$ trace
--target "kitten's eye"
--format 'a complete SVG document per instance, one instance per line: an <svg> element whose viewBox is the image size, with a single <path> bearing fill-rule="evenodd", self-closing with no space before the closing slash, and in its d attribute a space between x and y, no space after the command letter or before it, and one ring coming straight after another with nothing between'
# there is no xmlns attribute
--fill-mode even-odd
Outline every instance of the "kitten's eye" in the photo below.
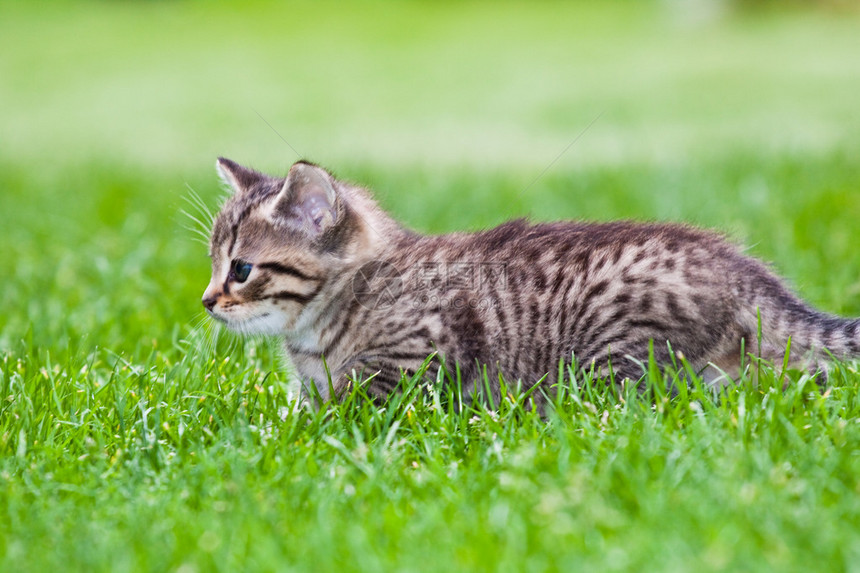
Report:
<svg viewBox="0 0 860 573"><path fill-rule="evenodd" d="M232 279L240 283L244 282L248 277L252 268L252 264L238 259L237 259L232 262L230 274Z"/></svg>

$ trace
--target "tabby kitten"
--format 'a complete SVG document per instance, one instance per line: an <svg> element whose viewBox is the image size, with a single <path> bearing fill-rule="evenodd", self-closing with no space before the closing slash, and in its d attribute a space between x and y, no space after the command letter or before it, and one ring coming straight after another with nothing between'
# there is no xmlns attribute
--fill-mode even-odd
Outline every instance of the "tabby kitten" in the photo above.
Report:
<svg viewBox="0 0 860 573"><path fill-rule="evenodd" d="M814 365L828 351L840 359L860 354L860 320L848 320L816 311L797 298L762 263L746 256L713 232L672 224L554 222L533 225L519 219L484 232L426 236L403 228L378 207L366 190L338 180L317 165L301 161L292 166L286 178L272 178L222 158L216 168L234 192L214 221L211 238L212 277L201 301L210 315L238 333L283 336L285 350L309 393L313 384L323 399L346 390L350 379L373 377L367 391L380 398L395 390L403 372L415 372L432 352L458 368L467 393L485 370L491 383L502 376L530 387L541 379L548 390L555 381L560 360L571 361L618 379L641 380L651 341L657 362L668 365L674 351L713 384L739 374L743 348L757 351L765 359L781 364L790 336L793 364ZM759 315L762 339L757 339Z"/></svg>

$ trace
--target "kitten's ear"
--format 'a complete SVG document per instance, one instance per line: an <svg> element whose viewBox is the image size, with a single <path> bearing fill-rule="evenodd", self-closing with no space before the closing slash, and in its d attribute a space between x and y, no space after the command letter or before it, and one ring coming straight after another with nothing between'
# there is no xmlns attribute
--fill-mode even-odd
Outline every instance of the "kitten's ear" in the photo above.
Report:
<svg viewBox="0 0 860 573"><path fill-rule="evenodd" d="M251 169L242 166L226 158L219 157L216 162L216 170L223 181L237 193L241 193L249 188L259 181L265 178L265 176Z"/></svg>
<svg viewBox="0 0 860 573"><path fill-rule="evenodd" d="M298 162L291 167L275 209L278 215L286 219L290 225L304 230L315 238L337 223L337 206L338 196L331 177L326 171L315 165L304 162Z"/></svg>

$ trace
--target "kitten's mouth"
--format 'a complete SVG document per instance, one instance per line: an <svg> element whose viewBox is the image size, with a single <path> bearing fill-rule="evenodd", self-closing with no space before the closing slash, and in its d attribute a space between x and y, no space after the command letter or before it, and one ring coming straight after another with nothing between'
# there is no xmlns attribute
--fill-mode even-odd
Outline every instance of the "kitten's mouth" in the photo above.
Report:
<svg viewBox="0 0 860 573"><path fill-rule="evenodd" d="M228 325L229 323L227 319L220 316L216 314L210 310L207 310L208 315L212 318L219 322L224 323L222 324Z"/></svg>
<svg viewBox="0 0 860 573"><path fill-rule="evenodd" d="M210 311L209 313L212 318L223 324L227 328L236 332L245 333L249 331L248 329L253 326L271 316L271 313L267 312L260 315L250 317L239 320L233 320L215 314Z"/></svg>

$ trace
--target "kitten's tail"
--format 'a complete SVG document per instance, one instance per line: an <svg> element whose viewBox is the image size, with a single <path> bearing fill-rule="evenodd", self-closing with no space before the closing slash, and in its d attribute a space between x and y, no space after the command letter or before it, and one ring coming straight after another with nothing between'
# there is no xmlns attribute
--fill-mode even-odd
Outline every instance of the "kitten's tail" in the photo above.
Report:
<svg viewBox="0 0 860 573"><path fill-rule="evenodd" d="M770 316L766 316L766 311L761 309L761 335L763 340L773 346L777 352L785 352L790 337L791 342L791 355L793 359L803 358L817 360L832 357L841 360L860 358L860 318L849 319L818 311L791 295L789 299L782 297L775 313L771 309ZM767 308L774 309L772 302Z"/></svg>
<svg viewBox="0 0 860 573"><path fill-rule="evenodd" d="M805 330L801 330L792 340L797 339L802 346L816 354L820 354L825 350L838 359L860 358L860 319L848 319L816 311L813 311L812 316L808 318Z"/></svg>

